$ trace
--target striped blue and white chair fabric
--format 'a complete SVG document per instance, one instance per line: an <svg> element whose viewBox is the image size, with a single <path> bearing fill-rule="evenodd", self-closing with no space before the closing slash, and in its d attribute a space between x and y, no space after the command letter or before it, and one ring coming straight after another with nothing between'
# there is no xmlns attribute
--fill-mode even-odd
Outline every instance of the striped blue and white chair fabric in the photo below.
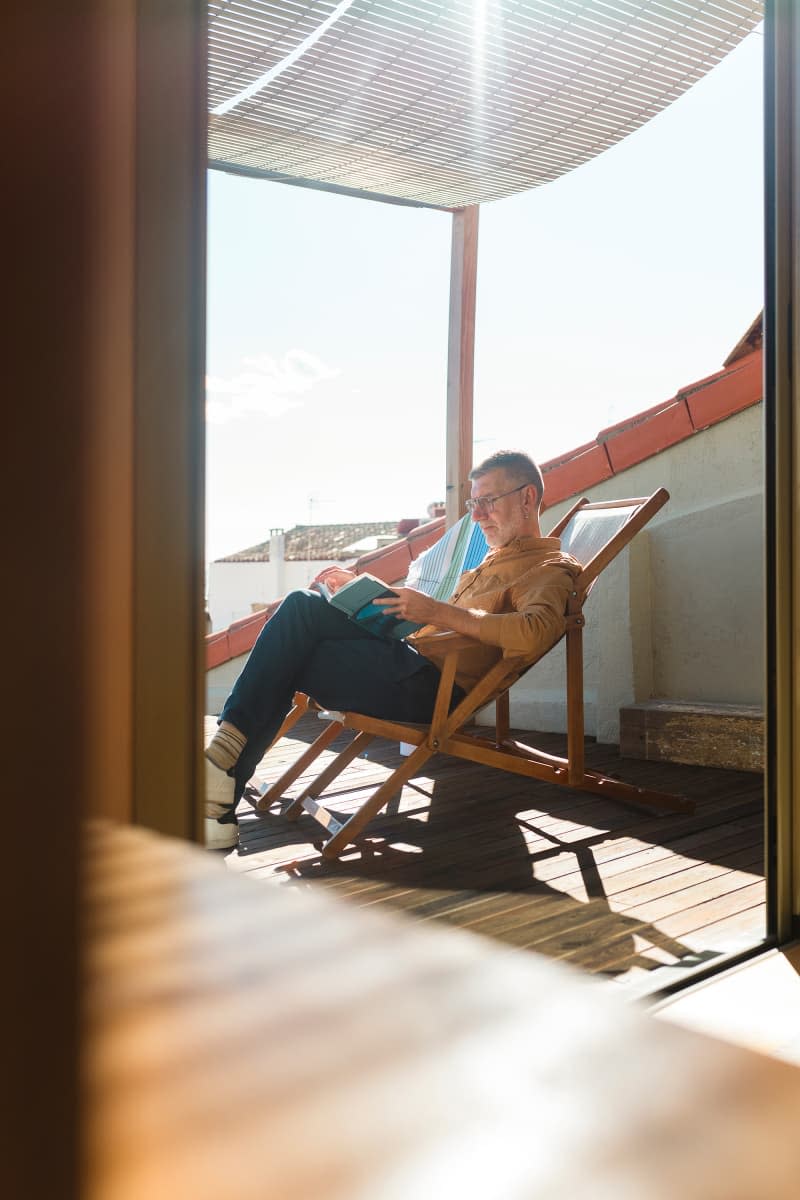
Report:
<svg viewBox="0 0 800 1200"><path fill-rule="evenodd" d="M440 539L421 554L412 564L405 583L439 600L447 600L455 591L457 582L462 573L480 565L489 548L479 525L467 514L447 530Z"/></svg>

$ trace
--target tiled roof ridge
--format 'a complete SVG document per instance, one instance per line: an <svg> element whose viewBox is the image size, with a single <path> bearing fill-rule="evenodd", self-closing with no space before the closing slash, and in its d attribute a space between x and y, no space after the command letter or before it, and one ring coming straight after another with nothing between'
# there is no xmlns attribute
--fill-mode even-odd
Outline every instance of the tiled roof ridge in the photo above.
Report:
<svg viewBox="0 0 800 1200"><path fill-rule="evenodd" d="M681 388L674 397L601 430L594 440L541 464L545 485L544 509L549 508L608 479L682 441L760 402L763 396L762 375L762 350L758 347L712 375ZM415 528L408 536L360 557L352 568L358 573L366 570L389 583L404 578L413 559L440 536L445 524L441 517ZM261 628L281 603L277 600L266 609L237 620L228 629L206 636L208 670L250 650Z"/></svg>
<svg viewBox="0 0 800 1200"><path fill-rule="evenodd" d="M545 485L544 509L592 487L762 400L762 349L756 349L709 376L684 386L672 398L626 418L600 431L594 440L541 464Z"/></svg>
<svg viewBox="0 0 800 1200"><path fill-rule="evenodd" d="M335 522L308 524L297 524L285 531L286 536L290 533L304 533L309 531L339 529L366 529L373 532L377 532L388 526L393 527L398 524L397 519L383 521L343 522Z"/></svg>
<svg viewBox="0 0 800 1200"><path fill-rule="evenodd" d="M296 556L314 561L340 558L351 545L368 537L396 536L400 520L296 525L282 532L284 539L284 555L287 561L293 561ZM217 559L215 563L269 562L270 558L270 538L263 542Z"/></svg>

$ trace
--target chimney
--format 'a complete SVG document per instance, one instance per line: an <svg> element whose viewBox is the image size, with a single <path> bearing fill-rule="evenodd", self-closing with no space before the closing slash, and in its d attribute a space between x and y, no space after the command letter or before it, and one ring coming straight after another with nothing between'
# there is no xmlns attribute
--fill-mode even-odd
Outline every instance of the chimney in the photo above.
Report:
<svg viewBox="0 0 800 1200"><path fill-rule="evenodd" d="M276 595L269 599L277 599L283 596L285 592L285 540L283 528L271 528L270 535L269 557L272 577Z"/></svg>

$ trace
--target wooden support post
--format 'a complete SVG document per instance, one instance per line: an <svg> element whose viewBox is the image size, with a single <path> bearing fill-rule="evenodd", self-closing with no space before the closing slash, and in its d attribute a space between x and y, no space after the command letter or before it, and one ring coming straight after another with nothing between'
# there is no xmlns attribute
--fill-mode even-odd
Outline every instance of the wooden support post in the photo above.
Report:
<svg viewBox="0 0 800 1200"><path fill-rule="evenodd" d="M473 383L479 205L474 205L457 211L453 214L448 352L446 451L446 523L449 528L463 515L469 491L468 475L472 466L473 440Z"/></svg>

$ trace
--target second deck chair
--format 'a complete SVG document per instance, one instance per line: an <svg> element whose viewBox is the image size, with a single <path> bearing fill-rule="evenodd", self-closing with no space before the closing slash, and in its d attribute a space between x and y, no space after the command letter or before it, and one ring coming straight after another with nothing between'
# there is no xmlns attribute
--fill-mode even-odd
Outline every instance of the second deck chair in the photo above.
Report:
<svg viewBox="0 0 800 1200"><path fill-rule="evenodd" d="M649 497L590 503L586 498L579 500L550 533L583 565L567 604L566 623L567 757L554 756L509 737L509 688L543 655L504 657L488 670L453 710L449 711L459 652L472 643L468 637L444 632L438 636L446 652L432 720L428 726L378 719L355 713L331 714L332 724L301 757L296 764L266 791L257 804L261 810L269 807L344 727L355 731L356 736L286 809L284 815L293 820L306 810L330 835L322 850L324 857L336 858L433 754L443 753L554 784L660 810L692 812L693 806L686 798L637 787L584 768L583 604L600 574L670 498L664 488ZM340 821L317 801L324 790L376 736L413 744L415 749L346 821ZM494 737L464 729L475 713L493 700L497 708Z"/></svg>

